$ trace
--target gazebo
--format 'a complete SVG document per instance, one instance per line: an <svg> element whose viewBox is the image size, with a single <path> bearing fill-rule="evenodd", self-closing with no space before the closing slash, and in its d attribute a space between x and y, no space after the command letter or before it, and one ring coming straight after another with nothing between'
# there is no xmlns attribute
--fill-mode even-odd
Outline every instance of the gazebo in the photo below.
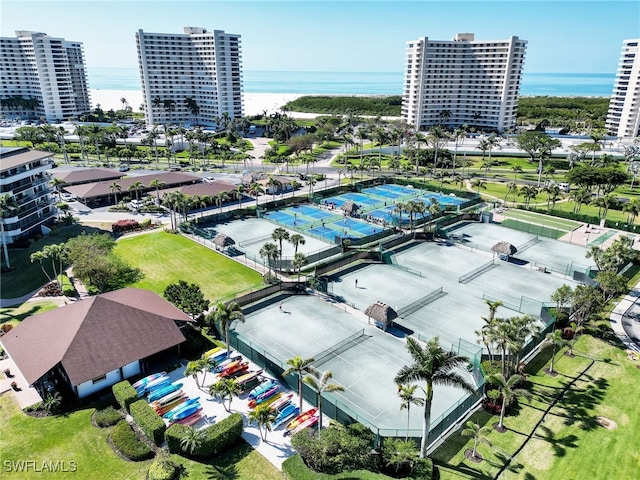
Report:
<svg viewBox="0 0 640 480"><path fill-rule="evenodd" d="M491 250L499 255L500 259L507 259L517 252L517 248L508 242L504 241L500 241L493 246Z"/></svg>
<svg viewBox="0 0 640 480"><path fill-rule="evenodd" d="M393 325L393 320L398 317L398 313L392 308L386 304L378 301L365 309L364 313L369 317L369 322L372 317L376 326L386 331L388 327Z"/></svg>
<svg viewBox="0 0 640 480"><path fill-rule="evenodd" d="M217 249L221 249L223 250L228 247L232 245L235 245L236 242L230 237L222 233L220 233L214 238L213 242Z"/></svg>
<svg viewBox="0 0 640 480"><path fill-rule="evenodd" d="M352 215L357 212L357 211L360 207L358 205L351 201L347 201L341 205L340 209L345 212L349 215Z"/></svg>

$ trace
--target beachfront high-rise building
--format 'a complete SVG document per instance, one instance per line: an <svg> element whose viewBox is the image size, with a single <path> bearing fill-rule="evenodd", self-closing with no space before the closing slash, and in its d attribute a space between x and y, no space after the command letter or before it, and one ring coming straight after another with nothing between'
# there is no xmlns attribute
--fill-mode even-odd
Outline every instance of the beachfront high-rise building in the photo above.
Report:
<svg viewBox="0 0 640 480"><path fill-rule="evenodd" d="M82 43L69 41L42 33L27 31L16 31L16 37L0 37L0 64L2 112L9 117L32 118L44 118L48 121L67 119L91 110Z"/></svg>
<svg viewBox="0 0 640 480"><path fill-rule="evenodd" d="M609 107L606 123L606 129L613 135L620 137L637 137L640 133L640 39L629 39L623 41L623 45Z"/></svg>
<svg viewBox="0 0 640 480"><path fill-rule="evenodd" d="M243 116L242 87L241 49L240 35L226 33L220 30L210 32L203 28L185 27L184 34L147 33L142 30L136 31L136 39L144 105L147 124L198 124L211 125L219 123L221 118L237 118Z"/></svg>
<svg viewBox="0 0 640 480"><path fill-rule="evenodd" d="M515 126L521 77L527 41L514 36L506 40L475 41L473 33L461 33L451 41L431 40L426 36L407 43L402 112L403 120L420 131L437 124L452 128L465 125L502 132Z"/></svg>

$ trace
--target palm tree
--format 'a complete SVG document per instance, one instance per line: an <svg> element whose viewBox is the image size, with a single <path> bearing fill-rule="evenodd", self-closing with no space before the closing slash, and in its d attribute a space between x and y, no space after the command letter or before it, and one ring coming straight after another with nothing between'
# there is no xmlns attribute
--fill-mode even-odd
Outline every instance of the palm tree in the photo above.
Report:
<svg viewBox="0 0 640 480"><path fill-rule="evenodd" d="M273 422L275 421L275 414L271 411L270 405L266 405L262 404L257 406L256 408L249 412L249 422L257 424L260 432L261 439L266 442L267 432L271 431Z"/></svg>
<svg viewBox="0 0 640 480"><path fill-rule="evenodd" d="M293 234L289 237L288 241L294 246L294 256L297 255L299 245L303 245L307 244L305 239L302 235L298 234Z"/></svg>
<svg viewBox="0 0 640 480"><path fill-rule="evenodd" d="M222 205L225 201L229 199L229 197L228 193L223 191L216 194L215 201L218 205L220 213L222 210Z"/></svg>
<svg viewBox="0 0 640 480"><path fill-rule="evenodd" d="M156 191L157 201L160 205L159 189L165 185L167 185L162 181L156 178L149 183L149 187L155 189Z"/></svg>
<svg viewBox="0 0 640 480"><path fill-rule="evenodd" d="M296 253L293 258L292 265L294 269L294 271L297 271L298 277L298 283L300 280L300 276L301 268L307 265L308 261L307 257L302 253Z"/></svg>
<svg viewBox="0 0 640 480"><path fill-rule="evenodd" d="M187 452L192 455L202 444L206 437L206 431L202 429L198 430L191 426L189 426L183 435L180 441L180 445L183 451Z"/></svg>
<svg viewBox="0 0 640 480"><path fill-rule="evenodd" d="M214 311L208 315L208 320L212 320L217 325L220 332L224 336L227 350L227 355L229 355L230 346L229 337L229 332L232 323L237 321L244 324L245 318L241 308L236 302L231 302L227 304L219 301L216 305Z"/></svg>
<svg viewBox="0 0 640 480"><path fill-rule="evenodd" d="M277 227L272 233L272 240L279 242L280 262L280 267L282 267L282 264L283 240L289 240L290 236L289 232L285 229L281 227Z"/></svg>
<svg viewBox="0 0 640 480"><path fill-rule="evenodd" d="M283 377L288 376L296 372L298 376L299 412L303 412L303 397L302 393L303 373L306 373L311 365L315 361L314 358L304 358L304 359L300 356L296 356L286 360L286 364L290 367L282 373Z"/></svg>
<svg viewBox="0 0 640 480"><path fill-rule="evenodd" d="M234 192L238 201L238 206L241 206L241 203L243 195L246 191L247 189L245 185L241 184L237 186L235 191Z"/></svg>
<svg viewBox="0 0 640 480"><path fill-rule="evenodd" d="M18 207L15 201L10 193L7 193L0 195L0 232L2 244L6 267L7 269L11 268L8 254L7 243L5 236L5 232L4 225L5 227L5 222L4 218L8 215L16 211Z"/></svg>
<svg viewBox="0 0 640 480"><path fill-rule="evenodd" d="M547 347L551 347L552 349L551 363L550 364L549 373L553 375L555 373L554 366L554 360L556 349L559 349L567 345L568 342L562 337L562 331L554 328L554 330L546 335L545 339Z"/></svg>
<svg viewBox="0 0 640 480"><path fill-rule="evenodd" d="M409 429L410 423L410 407L412 404L418 406L424 406L424 399L420 397L415 397L415 392L418 387L417 385L398 385L398 390L397 395L401 398L401 403L400 410L407 409L407 428L405 440L408 440Z"/></svg>
<svg viewBox="0 0 640 480"><path fill-rule="evenodd" d="M113 182L109 187L114 196L114 206L117 205L117 193L120 192L121 192L121 186L119 183L115 182Z"/></svg>
<svg viewBox="0 0 640 480"><path fill-rule="evenodd" d="M144 189L144 185L139 181L136 181L136 182L129 186L129 191L134 191L135 193L136 200L140 199L139 198L139 192Z"/></svg>
<svg viewBox="0 0 640 480"><path fill-rule="evenodd" d="M478 179L479 180L474 180L472 183L472 187L476 188L477 190L478 195L479 193L481 188L486 190L487 189L486 182Z"/></svg>
<svg viewBox="0 0 640 480"><path fill-rule="evenodd" d="M264 189L262 185L260 183L254 182L255 183L251 183L247 191L248 194L254 196L255 198L256 204L256 208L258 205L258 199L260 195L264 193Z"/></svg>
<svg viewBox="0 0 640 480"><path fill-rule="evenodd" d="M59 201L62 202L61 193L61 186L65 184L65 182L57 177L53 177L50 182L51 186L55 189L59 197Z"/></svg>
<svg viewBox="0 0 640 480"><path fill-rule="evenodd" d="M336 383L330 383L332 376L332 372L328 370L323 372L321 372L312 367L308 369L310 374L304 377L303 382L317 392L317 400L319 420L318 421L319 429L322 429L322 393L329 393L339 391L344 391L344 387Z"/></svg>
<svg viewBox="0 0 640 480"><path fill-rule="evenodd" d="M477 424L472 421L466 421L466 428L461 431L461 435L467 437L472 437L474 441L474 444L471 455L474 459L478 457L477 452L477 447L479 443L485 444L491 447L493 446L486 436L490 433L490 429L487 427L483 427L481 428L479 424Z"/></svg>
<svg viewBox="0 0 640 480"><path fill-rule="evenodd" d="M521 397L526 398L530 398L531 396L530 392L522 388L516 388L516 386L524 380L524 376L517 374L512 375L507 379L501 374L490 374L487 379L487 383L492 384L497 386L502 400L502 404L499 422L495 429L500 432L505 432L506 430L503 424L504 415L507 407L509 405L517 398Z"/></svg>
<svg viewBox="0 0 640 480"><path fill-rule="evenodd" d="M435 337L427 341L424 347L412 337L407 337L406 341L408 350L413 360L413 364L403 366L395 377L395 384L405 385L420 381L425 382L425 399L423 419L423 430L420 451L420 457L425 458L427 453L428 439L431 424L431 411L433 403L433 389L435 385L450 386L461 388L469 392L474 392L474 388L456 369L467 363L467 358L451 352L445 352L439 344L439 338Z"/></svg>
<svg viewBox="0 0 640 480"><path fill-rule="evenodd" d="M238 396L241 392L241 388L235 379L231 378L225 378L216 383L220 385L219 390L221 391L224 398L228 398L228 406L225 406L225 410L230 413L231 409L231 406L233 398Z"/></svg>
<svg viewBox="0 0 640 480"><path fill-rule="evenodd" d="M189 361L185 369L184 374L185 377L192 376L196 382L197 387L201 386L198 380L198 375L202 370L202 365L199 359L194 361Z"/></svg>
<svg viewBox="0 0 640 480"><path fill-rule="evenodd" d="M271 272L272 262L275 263L275 261L279 256L279 252L276 244L270 242L266 242L262 247L259 252L260 257L267 260L269 272L269 277L271 277Z"/></svg>

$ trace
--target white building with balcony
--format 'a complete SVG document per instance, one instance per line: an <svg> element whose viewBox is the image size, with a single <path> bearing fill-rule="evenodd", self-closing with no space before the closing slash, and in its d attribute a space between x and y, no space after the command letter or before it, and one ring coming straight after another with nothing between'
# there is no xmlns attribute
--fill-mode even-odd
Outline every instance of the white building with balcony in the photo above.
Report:
<svg viewBox="0 0 640 480"><path fill-rule="evenodd" d="M49 171L52 167L52 153L19 147L0 147L0 195L9 194L11 208L7 208L1 220L6 244L12 244L17 240L41 232L40 226L55 217L56 213L50 193L49 183L50 179Z"/></svg>
<svg viewBox="0 0 640 480"><path fill-rule="evenodd" d="M417 130L423 130L437 124L450 128L457 128L464 125L501 132L515 127L520 85L527 41L514 36L506 40L496 40L476 41L473 33L457 34L452 41L432 40L426 37L407 42L406 51L402 113L403 119Z"/></svg>
<svg viewBox="0 0 640 480"><path fill-rule="evenodd" d="M637 137L640 133L640 39L629 39L623 41L622 49L606 121L606 129L613 135L620 137Z"/></svg>
<svg viewBox="0 0 640 480"><path fill-rule="evenodd" d="M0 72L2 113L12 118L30 119L44 117L48 121L69 119L91 109L82 43L69 41L42 33L27 31L16 31L16 37L0 37Z"/></svg>
<svg viewBox="0 0 640 480"><path fill-rule="evenodd" d="M136 32L137 49L146 120L148 125L167 124L188 124L217 125L221 118L238 118L243 117L241 44L240 35L226 33L220 30L209 31L203 28L193 27L184 27L184 34L147 33L142 30Z"/></svg>

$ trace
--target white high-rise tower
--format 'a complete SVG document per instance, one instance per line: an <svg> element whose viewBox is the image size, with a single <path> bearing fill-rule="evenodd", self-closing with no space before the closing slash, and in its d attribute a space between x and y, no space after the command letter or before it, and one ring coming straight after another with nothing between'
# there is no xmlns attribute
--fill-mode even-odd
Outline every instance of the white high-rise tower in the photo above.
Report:
<svg viewBox="0 0 640 480"><path fill-rule="evenodd" d="M624 40L609 108L606 123L606 129L613 135L620 137L637 137L640 133L640 38Z"/></svg>

